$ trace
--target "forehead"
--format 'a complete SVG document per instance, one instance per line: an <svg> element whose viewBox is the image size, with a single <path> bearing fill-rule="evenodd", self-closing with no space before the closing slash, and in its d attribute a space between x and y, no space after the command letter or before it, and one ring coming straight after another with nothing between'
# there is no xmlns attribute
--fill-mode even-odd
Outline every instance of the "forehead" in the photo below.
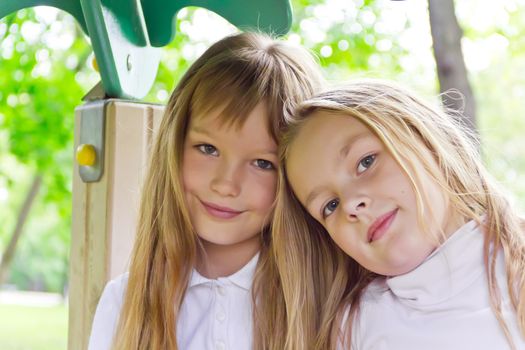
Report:
<svg viewBox="0 0 525 350"><path fill-rule="evenodd" d="M269 130L268 121L268 109L266 103L260 102L249 112L241 117L236 118L236 116L226 115L223 114L228 113L221 107L211 109L205 113L193 115L190 119L189 130L206 134L218 137L230 138L234 141L240 138L245 138L250 139L252 144L256 145L276 147L276 143Z"/></svg>
<svg viewBox="0 0 525 350"><path fill-rule="evenodd" d="M265 129L274 134L272 116L268 107L268 101L265 99L256 100L252 98L242 97L237 98L233 96L229 96L228 98L224 98L220 101L206 101L198 100L201 102L193 101L190 113L190 124L200 123L202 119L207 119L206 122L210 122L214 118L217 126L229 128L232 127L240 130L244 125L249 116L255 111L259 114L262 114L261 118L266 124Z"/></svg>
<svg viewBox="0 0 525 350"><path fill-rule="evenodd" d="M290 145L286 160L287 174L293 189L299 199L303 202L310 190L318 184L324 182L324 179L335 171L343 156L348 151L348 147L356 140L366 136L373 136L372 132L361 122L355 118L347 115L329 112L320 111L312 114L298 132Z"/></svg>
<svg viewBox="0 0 525 350"><path fill-rule="evenodd" d="M371 131L360 121L353 117L343 114L323 111L319 111L312 114L304 124L300 128L290 145L287 161L293 160L307 153L313 152L315 154L320 153L313 151L317 150L321 153L334 150L339 152L338 146L342 147L359 137L373 135Z"/></svg>

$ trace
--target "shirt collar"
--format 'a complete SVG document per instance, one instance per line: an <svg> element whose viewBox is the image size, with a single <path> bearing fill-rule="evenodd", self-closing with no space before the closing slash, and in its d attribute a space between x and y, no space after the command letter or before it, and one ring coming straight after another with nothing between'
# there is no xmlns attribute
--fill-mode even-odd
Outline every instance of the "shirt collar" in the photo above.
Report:
<svg viewBox="0 0 525 350"><path fill-rule="evenodd" d="M483 248L484 240L484 235L476 222L472 220L460 228L418 267L406 274L386 279L386 284L395 295L403 302L413 306L429 306L445 300L459 293L467 287L484 272Z"/></svg>
<svg viewBox="0 0 525 350"><path fill-rule="evenodd" d="M224 277L220 277L216 279L210 279L201 275L195 268L192 271L189 283L188 288L198 285L203 284L217 282L217 281L226 283L230 282L248 291L251 288L254 276L255 271L259 257L259 253L257 253L251 260L238 271L233 274L229 276Z"/></svg>

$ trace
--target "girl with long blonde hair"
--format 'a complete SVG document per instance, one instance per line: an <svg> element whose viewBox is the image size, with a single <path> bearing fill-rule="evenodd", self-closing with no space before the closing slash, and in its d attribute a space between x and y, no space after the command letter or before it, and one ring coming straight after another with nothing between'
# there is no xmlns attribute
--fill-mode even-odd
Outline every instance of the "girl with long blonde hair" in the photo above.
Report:
<svg viewBox="0 0 525 350"><path fill-rule="evenodd" d="M275 198L278 162L277 143L290 111L299 102L312 95L321 83L316 63L306 51L262 34L244 33L225 38L211 46L188 70L175 89L166 108L150 158L150 167L143 186L136 239L128 272L107 284L97 308L90 339L90 349L102 350L110 348L122 350L143 349L282 349L285 315L277 271L269 256L269 226Z"/></svg>
<svg viewBox="0 0 525 350"><path fill-rule="evenodd" d="M295 119L281 143L280 156L282 163L273 228L273 247L281 276L288 317L287 347L291 349L488 349L525 349L525 230L523 221L483 165L475 141L452 116L432 106L405 89L385 81L363 80L320 94L302 103L295 114ZM317 340L307 345L303 340L313 324L318 330ZM306 307L309 303L322 306L317 310ZM319 271L313 278L312 270Z"/></svg>

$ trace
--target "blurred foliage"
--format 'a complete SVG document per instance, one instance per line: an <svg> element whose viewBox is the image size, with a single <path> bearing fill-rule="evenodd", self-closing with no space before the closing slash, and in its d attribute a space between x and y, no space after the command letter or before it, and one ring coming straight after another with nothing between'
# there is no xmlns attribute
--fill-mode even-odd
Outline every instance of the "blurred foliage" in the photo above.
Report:
<svg viewBox="0 0 525 350"><path fill-rule="evenodd" d="M74 123L74 108L86 90L77 82L77 73L87 70L85 62L91 52L91 48L75 26L72 18L61 13L52 21L43 21L31 10L23 10L0 21L1 54L0 61L0 133L0 189L4 188L4 202L0 202L0 219L7 223L0 228L0 245L3 249L10 235L18 211L34 175L41 174L44 182L30 215L31 219L26 226L11 269L11 281L21 287L62 291L66 279L71 216L72 134Z"/></svg>
<svg viewBox="0 0 525 350"><path fill-rule="evenodd" d="M74 108L81 104L81 98L99 79L98 73L92 69L92 52L89 42L71 16L48 8L24 10L0 20L0 223L0 253L4 248L26 191L34 174L43 174L44 184L18 247L11 271L11 282L22 288L62 291L67 281L71 215L71 190ZM327 77L335 83L356 77L381 77L400 81L429 96L437 92L437 84L426 5L423 1L355 0L292 0L295 18L292 30L284 39L308 47L317 55ZM465 33L464 44L466 59L478 104L479 124L485 158L490 169L518 198L519 207L525 208L525 142L522 136L525 130L525 119L521 113L525 108L525 76L521 73L525 68L525 0L503 0L497 4L483 3L479 0L456 0L457 12ZM173 87L192 62L212 43L237 30L221 18L202 9L190 8L179 11L176 38L165 48L154 87L144 100L165 104ZM490 5L496 10L485 11Z"/></svg>

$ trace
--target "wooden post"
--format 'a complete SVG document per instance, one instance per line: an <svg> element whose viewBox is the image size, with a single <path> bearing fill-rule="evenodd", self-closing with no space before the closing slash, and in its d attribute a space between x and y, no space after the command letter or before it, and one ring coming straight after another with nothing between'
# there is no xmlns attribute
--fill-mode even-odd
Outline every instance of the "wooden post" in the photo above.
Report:
<svg viewBox="0 0 525 350"><path fill-rule="evenodd" d="M99 181L85 184L79 175L79 166L75 163L73 179L73 206L70 269L68 350L81 350L87 347L93 317L100 296L107 281L126 271L135 235L135 227L140 196L140 190L148 159L148 154L163 113L164 106L117 100L108 100L103 104L97 103L105 111L105 123L104 171ZM75 125L75 150L79 143L81 119L87 115L83 111L94 106L92 102L76 108Z"/></svg>

